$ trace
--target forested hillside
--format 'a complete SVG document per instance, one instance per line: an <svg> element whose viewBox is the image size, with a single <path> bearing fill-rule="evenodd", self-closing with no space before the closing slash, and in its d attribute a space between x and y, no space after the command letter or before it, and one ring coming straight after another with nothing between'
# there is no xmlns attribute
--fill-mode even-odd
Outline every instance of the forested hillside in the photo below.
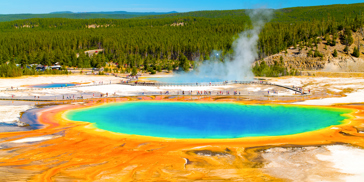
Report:
<svg viewBox="0 0 364 182"><path fill-rule="evenodd" d="M239 33L252 27L248 16L240 16L243 18L230 18L224 15L217 19L213 14L226 13L230 11L215 11L209 18L199 17L193 17L189 14L184 14L190 17L169 17L146 19L93 19L81 20L56 18L20 20L0 23L0 65L7 62L21 64L23 67L28 64L39 64L49 65L59 62L62 66L83 67L103 67L107 61L118 63L120 72L130 72L132 68L137 69L154 70L183 68L187 70L189 66L194 66L193 61L208 60L211 50L221 50L224 55L232 52L232 43ZM357 10L357 6L363 6L363 4L355 5L310 7L311 11L305 12L299 8L283 9L278 11L283 14L272 17L274 21L266 24L260 35L258 46L260 59L283 51L292 46L297 47L307 47L313 50L313 54L320 55L314 51L315 47L320 41L317 37L330 39L330 46L336 44L336 38L340 38L343 44L349 46L353 44L352 32L356 32L364 25L364 16ZM91 49L104 49L104 52L92 57L86 56L83 52ZM337 15L339 10L344 13ZM77 59L76 53L81 53Z"/></svg>

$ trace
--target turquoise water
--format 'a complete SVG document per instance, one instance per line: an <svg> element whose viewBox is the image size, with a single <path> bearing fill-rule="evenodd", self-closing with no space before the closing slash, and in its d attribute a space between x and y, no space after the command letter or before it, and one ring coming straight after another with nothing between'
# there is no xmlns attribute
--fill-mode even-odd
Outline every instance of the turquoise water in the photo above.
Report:
<svg viewBox="0 0 364 182"><path fill-rule="evenodd" d="M231 103L204 103L182 102L142 102L113 103L79 110L74 110L67 113L66 117L71 120L94 123L96 127L101 129L119 133L149 136L169 138L189 138L193 139L198 138L219 138L223 139L230 138L236 138L254 136L272 136L296 134L321 129L333 125L340 125L346 117L341 115L350 112L349 110L343 110L314 107L251 105L243 105Z"/></svg>
<svg viewBox="0 0 364 182"><path fill-rule="evenodd" d="M46 84L34 85L30 87L37 88L51 88L64 87L75 86L78 84L64 83L54 83L50 84Z"/></svg>
<svg viewBox="0 0 364 182"><path fill-rule="evenodd" d="M199 82L197 83L206 82L206 83L213 82L223 82L228 80L224 80L218 77L197 77L199 78L193 77L185 77L181 78L177 75L178 76L168 77L150 77L145 79L152 80L164 83L194 83Z"/></svg>

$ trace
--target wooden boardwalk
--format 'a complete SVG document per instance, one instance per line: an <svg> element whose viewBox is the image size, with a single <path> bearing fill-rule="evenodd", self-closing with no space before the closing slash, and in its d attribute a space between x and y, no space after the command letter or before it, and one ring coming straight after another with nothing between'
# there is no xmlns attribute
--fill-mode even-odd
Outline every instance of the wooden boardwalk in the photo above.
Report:
<svg viewBox="0 0 364 182"><path fill-rule="evenodd" d="M297 87L290 87L282 85L275 84L265 81L261 81L257 80L259 81L241 81L221 82L214 82L206 83L208 82L198 83L158 83L140 82L135 81L137 82L120 83L124 85L137 86L145 86L164 87L190 87L195 86L199 87L216 86L224 86L233 84L237 84L256 85L270 85L279 87L283 88L302 94L308 94L303 91L302 91Z"/></svg>
<svg viewBox="0 0 364 182"><path fill-rule="evenodd" d="M223 86L236 84L253 85L269 85L279 87L293 91L300 94L301 96L310 95L296 87L291 87L270 83L266 81L254 80L256 81L234 81L228 82L190 83L162 83L140 82L136 81L130 82L109 83L101 84L97 84L81 85L65 87L45 88L40 88L18 89L13 89L1 90L1 92L17 91L19 92L37 90L67 89L83 87L100 86L116 84L126 85L133 86L141 86L164 87L186 87L187 90L189 86L190 87L200 87ZM199 93L194 94L187 91L186 92L182 91L174 91L166 93L160 92L143 92L137 93L131 96L158 96L162 95L175 96L254 96L254 94L242 95L232 92L232 94L226 92L218 95L217 91L213 91L217 94L207 91L206 93ZM59 98L55 95L56 96L45 99L44 98L25 98L17 97L15 98L10 96L8 97L0 97L0 100L26 101L39 101L43 102L54 101L82 101L91 99L110 98L121 98L126 96L95 97L91 97L85 98L78 97L74 99L67 99ZM266 96L276 96L273 94L269 95L263 94L261 95ZM299 96L298 94L294 96Z"/></svg>

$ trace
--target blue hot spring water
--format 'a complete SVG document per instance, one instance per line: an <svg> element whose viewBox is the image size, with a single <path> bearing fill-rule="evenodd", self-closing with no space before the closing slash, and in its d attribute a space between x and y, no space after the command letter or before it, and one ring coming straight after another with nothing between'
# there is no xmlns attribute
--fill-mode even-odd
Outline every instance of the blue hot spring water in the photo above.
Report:
<svg viewBox="0 0 364 182"><path fill-rule="evenodd" d="M82 109L69 111L66 115L68 119L76 121L81 121L93 123L98 128L114 132L127 134L169 138L192 139L207 139L205 138L220 139L259 136L268 136L289 135L317 130L331 126L342 124L342 121L347 118L344 114L351 111L347 110L315 107L289 106L261 105L246 105L231 103L205 103L183 102L149 102L142 101L138 102L114 103Z"/></svg>
<svg viewBox="0 0 364 182"><path fill-rule="evenodd" d="M64 87L75 86L78 84L66 83L54 83L50 84L46 84L34 85L30 87L37 88L51 88Z"/></svg>
<svg viewBox="0 0 364 182"><path fill-rule="evenodd" d="M197 77L192 78L188 77L185 77L181 78L178 76L174 76L172 77L150 77L146 79L151 80L152 80L164 83L194 83L199 82L197 83L207 82L205 83L214 82L221 82L228 81L220 78L202 77L195 78Z"/></svg>

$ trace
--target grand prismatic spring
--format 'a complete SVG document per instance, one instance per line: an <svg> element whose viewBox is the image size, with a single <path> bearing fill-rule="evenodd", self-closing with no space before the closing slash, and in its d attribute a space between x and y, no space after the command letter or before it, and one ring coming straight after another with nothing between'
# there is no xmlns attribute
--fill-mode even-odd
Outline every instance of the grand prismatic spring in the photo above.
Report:
<svg viewBox="0 0 364 182"><path fill-rule="evenodd" d="M127 103L119 103L109 104L68 112L65 117L75 121L84 121L92 123L98 128L114 132L127 134L151 136L156 137L197 139L208 138L222 139L258 136L272 136L296 134L321 129L333 125L340 125L345 118L342 114L349 112L344 110L312 107L284 106L254 105L245 105L229 103L208 103L174 102L129 102Z"/></svg>

